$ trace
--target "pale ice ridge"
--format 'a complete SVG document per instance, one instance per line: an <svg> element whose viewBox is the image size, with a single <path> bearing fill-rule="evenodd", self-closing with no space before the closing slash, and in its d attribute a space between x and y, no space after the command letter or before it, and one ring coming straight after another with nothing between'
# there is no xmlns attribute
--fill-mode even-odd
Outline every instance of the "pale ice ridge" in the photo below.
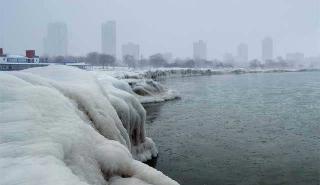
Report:
<svg viewBox="0 0 320 185"><path fill-rule="evenodd" d="M118 79L122 79L121 82L123 83L117 83L113 85L116 86L120 86L117 88L119 88L130 93L135 95L138 100L142 103L153 103L166 101L175 99L180 98L180 97L179 93L173 90L167 88L160 83L154 80L149 78L145 78L138 72L133 72L131 71L125 72L118 68L115 68L114 71L93 71L92 73L96 75L99 79L110 78L110 76L112 76ZM134 78L127 78L129 77L125 75L123 76L119 74L134 74L138 76L131 76ZM131 88L128 89L128 85L126 84L129 84Z"/></svg>
<svg viewBox="0 0 320 185"><path fill-rule="evenodd" d="M236 74L256 73L287 72L294 72L318 70L314 69L286 68L257 68L253 69L249 68L159 68L137 69L132 69L125 67L116 67L102 70L97 68L93 69L97 72L101 72L106 73L114 77L124 79L152 79L156 80L161 79L177 77L193 76L208 75Z"/></svg>
<svg viewBox="0 0 320 185"><path fill-rule="evenodd" d="M177 183L156 170L138 161L134 160L131 153L137 158L141 159L157 152L151 139L142 137L146 134L143 127L144 119L139 126L137 120L133 127L139 127L132 130L140 130L140 134L135 141L131 141L132 135L129 136L128 125L124 126L121 121L124 117L119 120L118 113L122 107L114 108L113 96L121 99L112 89L87 72L64 66L51 66L43 68L33 69L20 72L6 73L0 72L0 155L0 184L115 184L157 184L161 185ZM126 109L123 114L127 111L134 115L133 117L145 116L145 112L136 112ZM128 107L136 107L133 102L137 102L131 94L132 102ZM131 93L121 90L128 98ZM125 87L128 91L130 88Z"/></svg>
<svg viewBox="0 0 320 185"><path fill-rule="evenodd" d="M180 97L179 93L173 90L167 88L160 83L155 81L151 79L126 79L130 85L137 98L139 99L141 103L146 103L161 102L175 99L180 98Z"/></svg>

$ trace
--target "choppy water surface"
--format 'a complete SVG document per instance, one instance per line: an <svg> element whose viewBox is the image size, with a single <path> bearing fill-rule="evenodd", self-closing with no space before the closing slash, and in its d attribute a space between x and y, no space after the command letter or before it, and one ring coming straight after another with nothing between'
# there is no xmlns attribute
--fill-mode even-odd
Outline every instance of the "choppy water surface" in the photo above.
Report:
<svg viewBox="0 0 320 185"><path fill-rule="evenodd" d="M230 185L234 184L253 185L281 184L286 185L320 185L320 72L302 72L300 73L277 73L191 77L170 79L163 82L168 87L179 91L182 96L181 100L146 106L148 112L147 129L148 135L152 136L159 149L160 155L155 167L184 185Z"/></svg>

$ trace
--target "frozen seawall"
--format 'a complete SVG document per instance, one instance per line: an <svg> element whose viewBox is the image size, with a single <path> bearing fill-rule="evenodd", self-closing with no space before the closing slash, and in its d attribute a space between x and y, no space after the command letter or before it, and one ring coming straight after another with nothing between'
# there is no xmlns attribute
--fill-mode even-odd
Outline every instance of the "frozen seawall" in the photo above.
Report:
<svg viewBox="0 0 320 185"><path fill-rule="evenodd" d="M145 111L139 102L132 93L128 84L112 77L98 78L92 73L69 67L61 66L50 66L42 68L35 68L17 72L0 72L0 175L1 173L0 184L103 184L118 185L135 184L174 185L179 184L158 171L140 162L149 159L158 153L152 139L146 137L144 128L145 116Z"/></svg>
<svg viewBox="0 0 320 185"><path fill-rule="evenodd" d="M130 74L130 72L118 71L118 69L117 69L113 71L93 71L92 73L96 76L97 76L100 81L105 79L109 79L111 75L112 76L116 78L121 80L122 83L117 83L113 85L116 86L134 95L140 102L141 103L153 103L162 102L175 99L179 99L180 97L179 93L171 89L169 89L153 79L142 76L132 76L132 78L130 78L124 74ZM132 87L128 89L127 87ZM129 84L130 86L127 85Z"/></svg>
<svg viewBox="0 0 320 185"><path fill-rule="evenodd" d="M135 95L139 100L142 103L149 103L162 102L170 100L179 99L180 95L175 91L167 88L158 82L151 79L126 79L126 80L131 87Z"/></svg>
<svg viewBox="0 0 320 185"><path fill-rule="evenodd" d="M104 71L106 73L117 78L126 79L148 79L159 80L168 78L181 77L195 76L212 75L236 74L259 73L275 73L286 72L315 71L319 71L319 69L295 69L287 68L289 69L277 68L273 69L269 68L259 68L255 69L239 68L213 69L215 68L156 68L144 70L134 70L122 67L123 68L117 68L112 70L108 70Z"/></svg>

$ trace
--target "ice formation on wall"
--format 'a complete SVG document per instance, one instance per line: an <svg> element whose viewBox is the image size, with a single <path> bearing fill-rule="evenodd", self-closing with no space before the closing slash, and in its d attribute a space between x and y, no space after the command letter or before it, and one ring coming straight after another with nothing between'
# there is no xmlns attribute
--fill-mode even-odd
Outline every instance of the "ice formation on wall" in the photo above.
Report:
<svg viewBox="0 0 320 185"><path fill-rule="evenodd" d="M132 88L133 92L134 91L141 103L161 102L176 99L180 97L177 92L176 92L172 90L168 89L159 83L151 79L139 79L137 80L133 79L129 79L131 80L127 80Z"/></svg>
<svg viewBox="0 0 320 185"><path fill-rule="evenodd" d="M162 85L154 80L149 78L144 78L137 73L129 72L131 79L123 70L122 72L118 71L119 72L115 71L110 72L106 71L92 71L92 73L100 79L110 78L110 74L111 75L115 77L114 80L116 78L121 79L122 84L118 82L113 84L113 86L120 86L117 88L119 88L130 93L130 94L134 94L138 100L142 103L150 103L161 102L180 98L180 96L177 92L167 88ZM127 85L130 84L131 88Z"/></svg>
<svg viewBox="0 0 320 185"><path fill-rule="evenodd" d="M139 102L131 93L130 87L125 83L110 77L102 79L88 72L66 66L49 66L49 67L29 69L19 72L0 72L0 149L0 184L102 184L118 185L135 184L176 185L177 183L156 170L136 160L146 160L157 153L155 146L151 139L146 137L144 127L145 111Z"/></svg>
<svg viewBox="0 0 320 185"><path fill-rule="evenodd" d="M114 77L122 79L150 79L157 80L178 77L198 76L209 75L213 75L234 74L258 73L267 73L288 72L313 71L318 69L275 69L265 68L267 69L259 68L255 69L239 68L162 68L140 69L135 69L135 70L123 67L117 67L116 69L108 70L101 71L101 69L93 69L98 73L106 73Z"/></svg>

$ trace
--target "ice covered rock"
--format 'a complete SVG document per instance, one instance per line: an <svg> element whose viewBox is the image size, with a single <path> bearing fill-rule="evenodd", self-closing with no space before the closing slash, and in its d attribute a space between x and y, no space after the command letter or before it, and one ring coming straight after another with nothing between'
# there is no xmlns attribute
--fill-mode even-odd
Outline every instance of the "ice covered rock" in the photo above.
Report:
<svg viewBox="0 0 320 185"><path fill-rule="evenodd" d="M57 66L50 66L42 68L31 69L20 72L0 73L0 184L102 184L151 184L160 185L171 184L176 185L177 183L154 169L134 159L141 154L145 158L147 153L153 150L144 145L154 144L145 135L142 121L138 124L138 119L144 119L145 114L138 109L132 117L125 114L133 114L138 104L132 95L118 86L108 86L87 72L69 67ZM114 103L127 96L132 98L132 103L124 103L115 109ZM128 130L140 130L134 141ZM127 118L137 121L122 123ZM143 152L134 153L139 150L134 147L142 147ZM118 112L123 112L123 118L119 119ZM115 90L123 93L120 97ZM132 154L137 155L132 158Z"/></svg>
<svg viewBox="0 0 320 185"><path fill-rule="evenodd" d="M133 79L127 79L127 80L131 87L133 91L137 96L141 103L146 103L161 102L175 99L180 98L179 94L175 91L169 89L165 87L161 84L151 79L137 79L139 80Z"/></svg>
<svg viewBox="0 0 320 185"><path fill-rule="evenodd" d="M110 77L106 77L99 78L99 82L103 88L109 89L109 98L118 115L124 126L129 134L131 142L131 152L136 159L141 161L145 161L153 157L157 156L158 152L154 143L151 139L145 136L145 131L144 126L146 118L146 114L145 110L139 101L133 94L134 94L130 87L126 82Z"/></svg>
<svg viewBox="0 0 320 185"><path fill-rule="evenodd" d="M93 71L92 73L96 75L100 79L110 78L110 74L111 75L119 79L124 79L120 81L123 83L116 83L112 85L117 86L121 85L121 89L126 91L137 96L135 97L138 98L141 103L153 103L166 101L175 99L180 98L180 95L175 91L167 88L160 83L150 78L156 76L160 77L162 75L166 74L165 72L161 73L157 72L145 72L121 71L119 68L114 71ZM125 85L125 81L128 83ZM126 85L129 84L130 86Z"/></svg>

